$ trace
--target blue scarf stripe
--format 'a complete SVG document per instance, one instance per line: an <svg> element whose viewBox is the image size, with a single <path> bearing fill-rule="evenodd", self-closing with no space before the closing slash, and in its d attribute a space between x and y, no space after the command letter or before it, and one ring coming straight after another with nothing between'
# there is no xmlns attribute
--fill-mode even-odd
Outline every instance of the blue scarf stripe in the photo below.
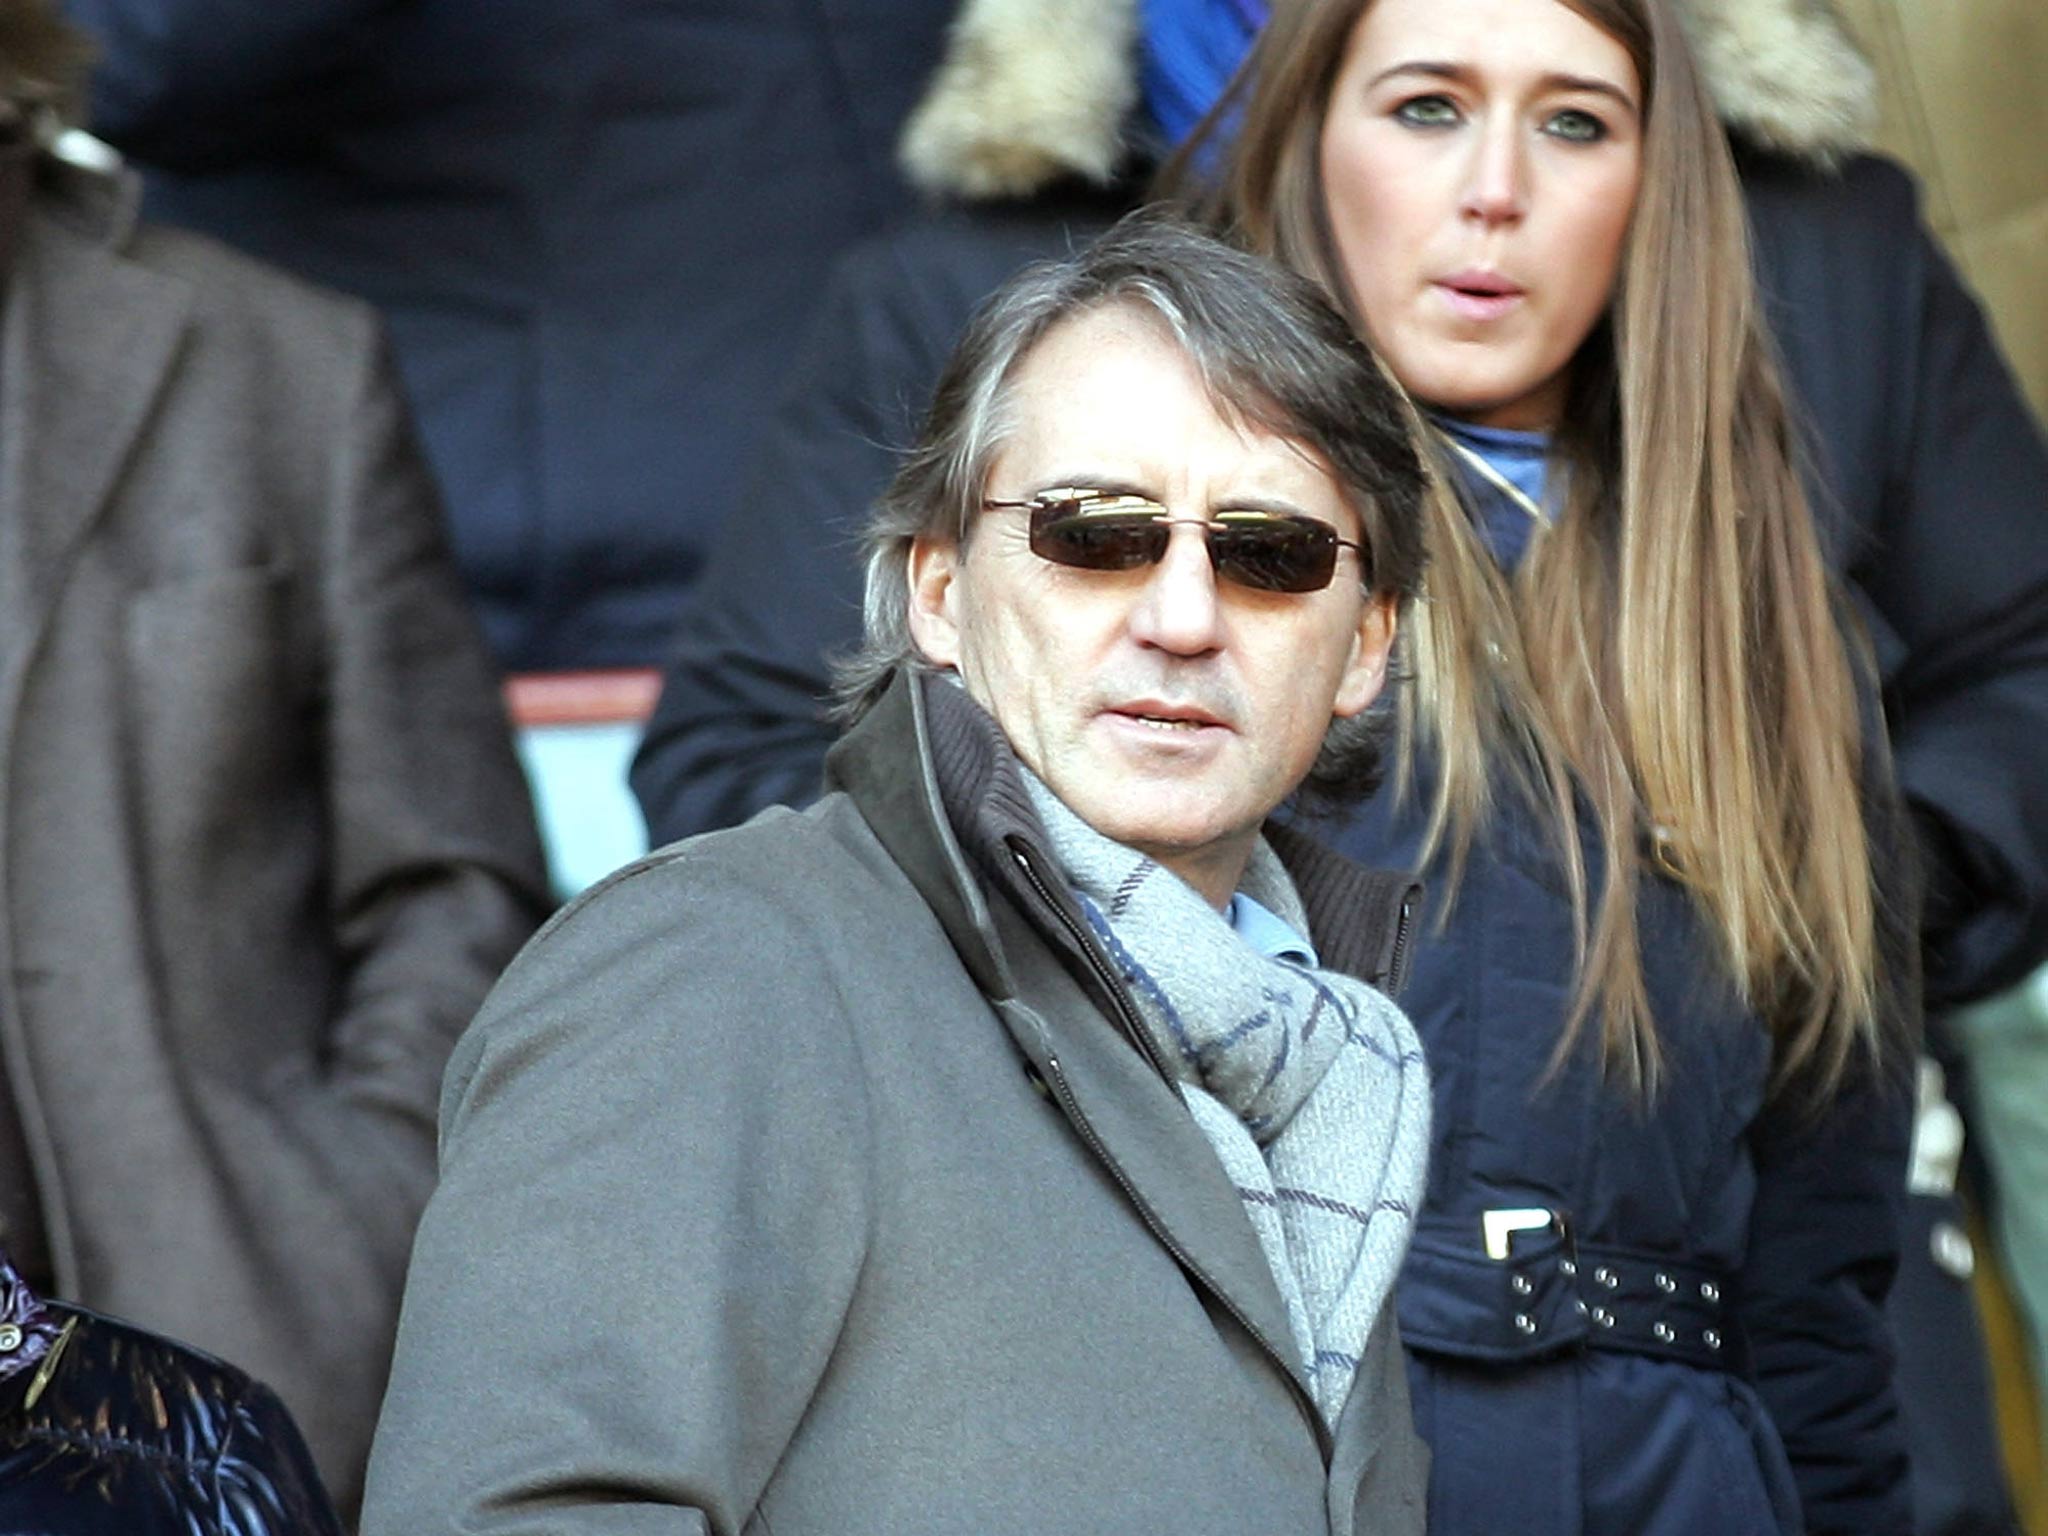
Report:
<svg viewBox="0 0 2048 1536"><path fill-rule="evenodd" d="M1311 1190L1288 1186L1276 1186L1274 1193L1278 1201L1302 1205L1331 1214L1340 1215L1363 1226L1370 1223L1371 1213L1350 1204ZM1379 1202L1383 1209L1386 1202Z"/></svg>
<svg viewBox="0 0 2048 1536"><path fill-rule="evenodd" d="M1318 988L1308 1014L1302 1025L1300 1033L1304 1044L1311 1042L1314 1038L1329 996L1325 990ZM1269 999L1279 1001L1270 988L1267 993ZM1297 969L1297 974L1307 975Z"/></svg>
<svg viewBox="0 0 2048 1536"><path fill-rule="evenodd" d="M1279 1030L1279 1044L1270 1061L1268 1068L1253 1095L1254 1100L1261 1099L1270 1091L1274 1082L1285 1069L1291 1056L1294 1035L1285 1028L1284 1022L1275 1019L1269 1011L1262 1011L1257 1017L1263 1026L1277 1026Z"/></svg>
<svg viewBox="0 0 2048 1536"><path fill-rule="evenodd" d="M1360 1225L1369 1225L1372 1215L1354 1206L1295 1187L1282 1186L1267 1190L1239 1184L1234 1186L1241 1199L1247 1203L1275 1207L1284 1202L1304 1205L1332 1214L1343 1216ZM1385 1212L1403 1216L1413 1215L1409 1202L1393 1198L1382 1198L1375 1203L1374 1213Z"/></svg>
<svg viewBox="0 0 2048 1536"><path fill-rule="evenodd" d="M1130 901L1149 877L1159 866L1147 857L1134 867L1113 893L1110 904L1110 916L1122 917Z"/></svg>
<svg viewBox="0 0 2048 1536"><path fill-rule="evenodd" d="M1299 967L1289 966L1316 994L1316 1015L1324 1005L1334 1011L1344 1028L1347 1041L1363 1045L1389 1060L1394 1058L1375 1041L1358 1030L1360 1011L1315 971Z"/></svg>
<svg viewBox="0 0 2048 1536"><path fill-rule="evenodd" d="M1119 938L1093 899L1077 892L1080 905L1093 930L1128 984L1140 990L1159 1010L1173 1036L1180 1058L1190 1066L1199 1068L1199 1052L1181 1015L1155 979L1139 964Z"/></svg>
<svg viewBox="0 0 2048 1536"><path fill-rule="evenodd" d="M1238 1023L1219 1037L1202 1047L1197 1060L1206 1068L1209 1058L1226 1055L1244 1040L1272 1027L1276 1021L1270 1010L1261 1010ZM1283 1064L1288 1042L1283 1032L1278 1053ZM1272 1074L1269 1072L1266 1079L1270 1083Z"/></svg>

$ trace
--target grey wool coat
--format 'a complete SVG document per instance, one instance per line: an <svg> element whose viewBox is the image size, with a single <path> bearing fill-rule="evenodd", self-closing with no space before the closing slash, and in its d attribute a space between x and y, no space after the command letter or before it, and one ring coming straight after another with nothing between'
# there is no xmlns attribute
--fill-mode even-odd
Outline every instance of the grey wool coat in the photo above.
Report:
<svg viewBox="0 0 2048 1536"><path fill-rule="evenodd" d="M1074 913L995 727L957 688L902 676L833 755L834 792L804 814L783 811L655 853L565 910L515 963L456 1052L443 1102L442 1179L421 1227L366 1504L365 1536L752 1533L900 1536L1025 1533L1420 1533L1424 1471L1389 1309L1333 1437L1289 1365L1284 1307L1238 1197L1189 1113L1107 1013ZM1284 847L1328 963L1385 983L1398 961L1409 889L1292 839Z"/></svg>
<svg viewBox="0 0 2048 1536"><path fill-rule="evenodd" d="M44 160L16 235L0 341L0 1031L9 1098L41 1206L57 1293L218 1353L276 1388L302 1426L339 1501L354 1501L382 1388L413 1222L432 1182L434 1099L448 1052L498 971L540 918L542 877L533 822L481 641L462 600L372 314L199 239L136 225L129 185Z"/></svg>

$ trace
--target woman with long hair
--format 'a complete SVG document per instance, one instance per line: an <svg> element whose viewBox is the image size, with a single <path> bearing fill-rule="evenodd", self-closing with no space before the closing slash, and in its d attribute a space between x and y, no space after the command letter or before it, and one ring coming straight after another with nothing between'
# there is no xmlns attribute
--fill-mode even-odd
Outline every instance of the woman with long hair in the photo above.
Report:
<svg viewBox="0 0 2048 1536"><path fill-rule="evenodd" d="M1406 995L1436 1073L1438 1122L1431 1190L1400 1302L1422 1431L1433 1446L1432 1529L1632 1533L1910 1529L1881 1298L1895 1251L1910 1097L1899 1084L1918 1010L1914 852L1880 730L1874 660L1801 479L1801 427L1786 399L1753 277L1738 169L1668 0L1280 0L1238 78L1176 167L1206 217L1324 283L1419 404L1444 480L1401 714L1406 772L1366 815L1330 831L1364 861L1425 870L1434 908Z"/></svg>

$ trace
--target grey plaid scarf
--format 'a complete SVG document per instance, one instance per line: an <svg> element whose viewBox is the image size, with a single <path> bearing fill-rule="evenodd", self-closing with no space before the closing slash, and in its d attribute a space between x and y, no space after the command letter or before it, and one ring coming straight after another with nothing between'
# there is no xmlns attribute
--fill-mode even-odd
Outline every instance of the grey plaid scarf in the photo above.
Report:
<svg viewBox="0 0 2048 1536"><path fill-rule="evenodd" d="M1094 831L1026 769L1024 782L1080 906L1135 1001L1148 1034L1238 1191L1285 1302L1293 1340L1318 1408L1334 1428L1405 1253L1425 1184L1431 1100L1421 1050L1411 1022L1382 993L1351 977L1257 955L1188 884L1143 855ZM1307 922L1291 880L1269 845L1258 841L1240 888L1304 934Z"/></svg>

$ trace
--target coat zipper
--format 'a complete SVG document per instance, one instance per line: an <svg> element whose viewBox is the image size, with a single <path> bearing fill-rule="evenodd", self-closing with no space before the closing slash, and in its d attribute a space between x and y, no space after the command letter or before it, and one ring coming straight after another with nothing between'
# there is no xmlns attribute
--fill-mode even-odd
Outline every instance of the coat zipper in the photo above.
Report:
<svg viewBox="0 0 2048 1536"><path fill-rule="evenodd" d="M1159 1076L1178 1094L1178 1088L1128 999L1121 980L1101 954L1095 942L1068 914L1037 870L1025 849L1018 840L1012 839L1009 845L1012 856L1036 895L1079 951L1112 1000L1120 1027Z"/></svg>
<svg viewBox="0 0 2048 1536"><path fill-rule="evenodd" d="M1185 1271L1197 1278L1234 1320L1282 1367L1281 1373L1316 1438L1326 1469L1334 1454L1334 1442L1318 1408L1287 1363L1288 1358L1174 1238L1121 1169L1079 1107L1057 1056L1048 1053L1046 1060L1055 1100L1097 1160L1107 1169L1159 1243ZM1081 930L1054 898L1025 851L1013 841L1009 850L1034 891L1078 948L1114 1003L1121 1026L1162 1079L1179 1093L1136 1015L1120 981L1090 937Z"/></svg>

